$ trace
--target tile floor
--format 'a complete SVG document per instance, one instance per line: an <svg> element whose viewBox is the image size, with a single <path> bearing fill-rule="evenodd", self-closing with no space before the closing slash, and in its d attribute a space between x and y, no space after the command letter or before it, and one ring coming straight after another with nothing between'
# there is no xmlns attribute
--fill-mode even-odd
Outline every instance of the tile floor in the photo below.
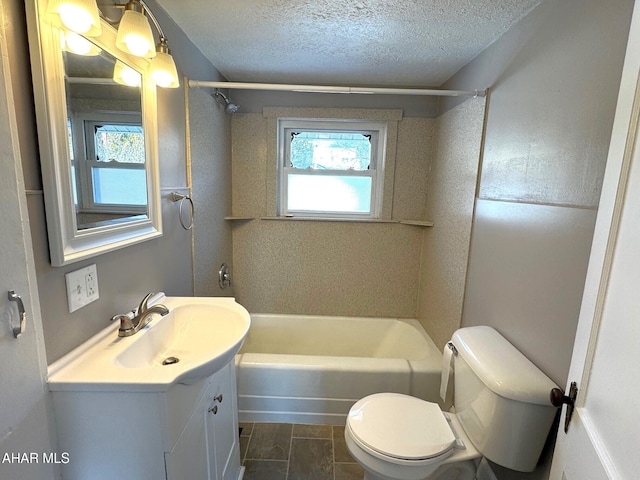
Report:
<svg viewBox="0 0 640 480"><path fill-rule="evenodd" d="M344 439L344 426L312 425L271 423L240 423L240 452L242 463L246 468L243 480L363 480L364 471L353 459L347 450Z"/></svg>

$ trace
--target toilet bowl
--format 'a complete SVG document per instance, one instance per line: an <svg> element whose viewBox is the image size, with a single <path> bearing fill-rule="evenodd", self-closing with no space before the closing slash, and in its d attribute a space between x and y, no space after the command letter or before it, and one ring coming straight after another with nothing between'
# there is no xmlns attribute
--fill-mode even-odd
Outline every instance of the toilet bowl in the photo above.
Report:
<svg viewBox="0 0 640 480"><path fill-rule="evenodd" d="M420 480L428 478L437 479L473 480L475 476L475 464L472 460L482 456L466 436L454 414L442 412L437 404L406 395L394 393L380 393L363 398L353 406L348 416L345 431L345 439L347 447L355 460L363 466L366 480ZM455 476L444 476L448 466L454 465L457 472Z"/></svg>
<svg viewBox="0 0 640 480"><path fill-rule="evenodd" d="M348 414L345 429L345 439L347 447L353 457L365 470L365 480L474 480L476 470L474 461L483 456L504 467L528 473L534 469L556 413L556 408L551 404L549 393L556 385L492 327L470 327L457 330L447 346L454 353L445 355L445 359L451 357L454 373L454 413L442 412L438 404L404 394L392 393L379 393L367 396L355 403ZM449 376L446 370L442 377L444 382Z"/></svg>

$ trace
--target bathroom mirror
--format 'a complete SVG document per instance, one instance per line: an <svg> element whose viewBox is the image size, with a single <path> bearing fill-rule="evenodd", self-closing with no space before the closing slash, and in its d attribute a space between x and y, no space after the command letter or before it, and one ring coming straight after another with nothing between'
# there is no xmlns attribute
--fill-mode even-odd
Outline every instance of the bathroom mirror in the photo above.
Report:
<svg viewBox="0 0 640 480"><path fill-rule="evenodd" d="M87 39L64 29L53 16L46 14L47 0L26 3L37 123L50 254L52 266L61 266L162 235L157 152L156 86L148 74L149 60L126 55L115 47L116 30L102 19L102 35Z"/></svg>

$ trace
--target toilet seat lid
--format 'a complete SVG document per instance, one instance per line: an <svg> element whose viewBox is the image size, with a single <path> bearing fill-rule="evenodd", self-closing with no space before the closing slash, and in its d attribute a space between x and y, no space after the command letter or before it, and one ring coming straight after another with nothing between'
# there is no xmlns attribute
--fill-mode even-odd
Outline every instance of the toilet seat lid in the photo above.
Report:
<svg viewBox="0 0 640 480"><path fill-rule="evenodd" d="M451 451L455 445L456 439L444 415L437 404L406 395L393 393L382 393L368 396L355 403L348 414L347 423L356 441L383 455L399 459L412 460L423 460L441 456Z"/></svg>

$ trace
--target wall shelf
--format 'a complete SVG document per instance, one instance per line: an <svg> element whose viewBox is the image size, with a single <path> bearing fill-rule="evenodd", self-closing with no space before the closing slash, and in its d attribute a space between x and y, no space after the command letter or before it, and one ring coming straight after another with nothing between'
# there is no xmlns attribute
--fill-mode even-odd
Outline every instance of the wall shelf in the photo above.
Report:
<svg viewBox="0 0 640 480"><path fill-rule="evenodd" d="M343 222L370 223L393 224L399 224L422 227L433 227L433 222L417 220L376 219L338 218L306 217L302 216L267 216L263 217L260 217L260 220L275 221L305 221L328 222ZM234 217L230 219L238 219Z"/></svg>
<svg viewBox="0 0 640 480"><path fill-rule="evenodd" d="M368 219L338 218L302 217L304 216L266 216L262 217L242 216L225 216L224 221L251 221L257 219L271 221L304 221L327 222L343 222L370 223L393 224L398 224L421 227L433 227L435 223L421 220L412 220L406 219L402 220Z"/></svg>
<svg viewBox="0 0 640 480"><path fill-rule="evenodd" d="M433 227L434 223L433 222L417 220L400 220L399 223L402 224L414 226L425 227Z"/></svg>
<svg viewBox="0 0 640 480"><path fill-rule="evenodd" d="M368 223L399 223L395 220L373 219L368 218L364 219L352 218L335 218L294 216L293 216L268 216L259 218L262 220L277 221L306 221L327 222Z"/></svg>

